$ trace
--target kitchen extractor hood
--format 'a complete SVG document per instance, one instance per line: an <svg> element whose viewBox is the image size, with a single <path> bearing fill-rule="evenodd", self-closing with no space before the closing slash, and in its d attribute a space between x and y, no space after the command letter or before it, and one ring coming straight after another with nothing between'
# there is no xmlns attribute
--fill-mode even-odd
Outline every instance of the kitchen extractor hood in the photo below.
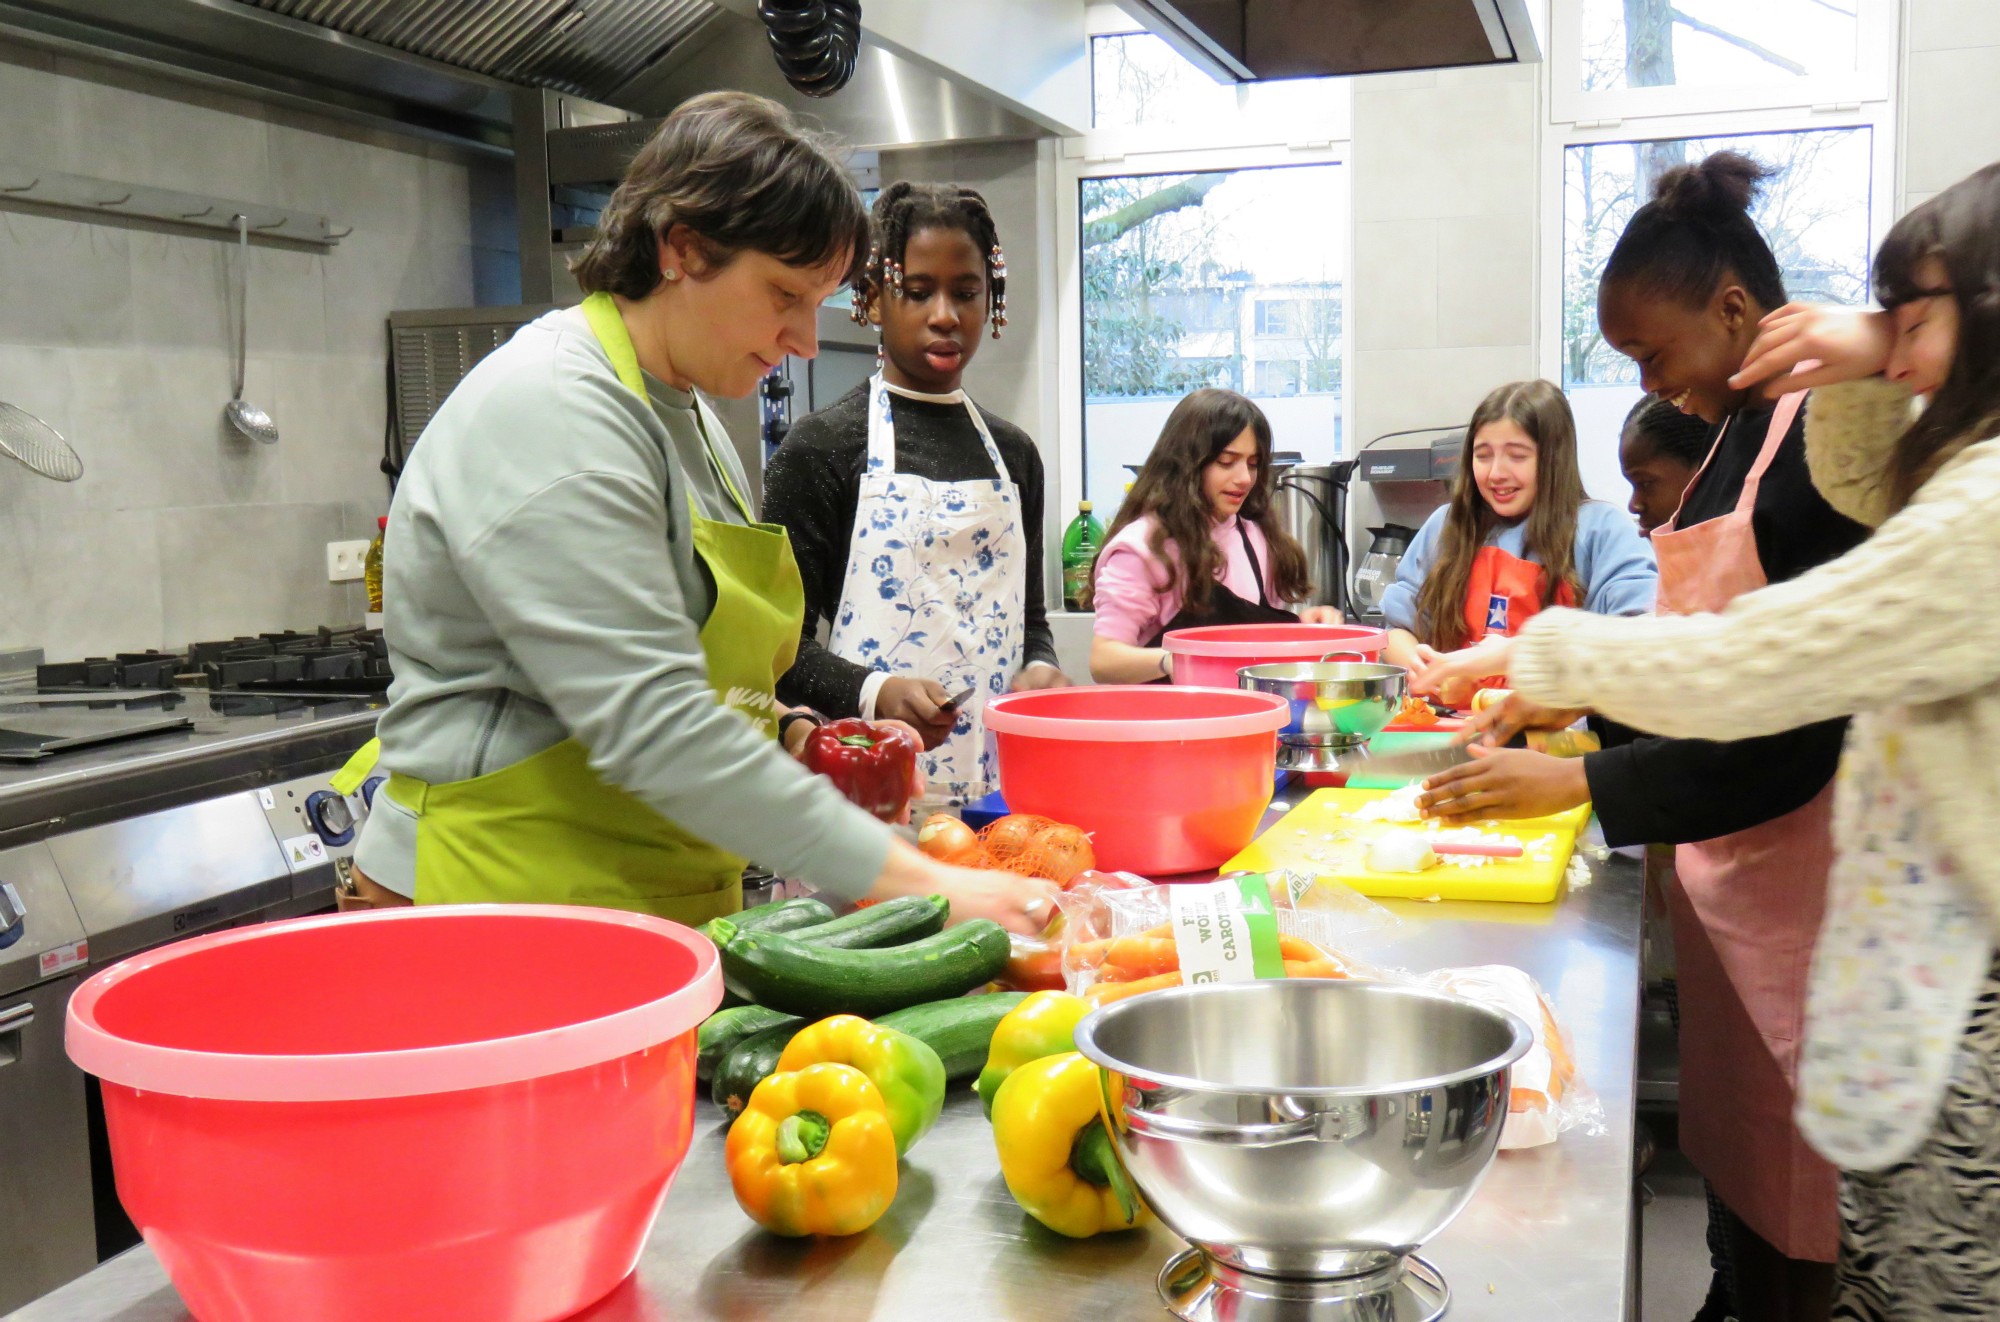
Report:
<svg viewBox="0 0 2000 1322"><path fill-rule="evenodd" d="M1122 8L1210 74L1226 82L1350 75L1451 67L1540 62L1544 49L1540 0L1118 0Z"/></svg>

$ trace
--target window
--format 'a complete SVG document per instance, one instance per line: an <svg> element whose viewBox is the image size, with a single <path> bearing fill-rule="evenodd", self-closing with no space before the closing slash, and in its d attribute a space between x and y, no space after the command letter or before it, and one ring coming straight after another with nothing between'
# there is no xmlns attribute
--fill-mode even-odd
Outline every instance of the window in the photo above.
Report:
<svg viewBox="0 0 2000 1322"><path fill-rule="evenodd" d="M1281 446L1320 464L1337 459L1347 427L1345 305L1349 249L1347 149L1351 80L1317 79L1237 85L1216 81L1110 3L1091 3L1086 12L1093 80L1093 128L1061 142L1058 160L1058 468L1063 505L1090 498L1108 524L1174 406L1190 390L1213 385L1255 397L1270 419Z"/></svg>
<svg viewBox="0 0 2000 1322"><path fill-rule="evenodd" d="M1337 455L1342 437L1346 204L1344 166L1331 164L1079 178L1077 252L1080 271L1083 494L1105 512L1116 511L1133 469L1147 457L1168 414L1185 393L1209 384L1237 389L1260 401L1283 445L1321 463Z"/></svg>
<svg viewBox="0 0 2000 1322"><path fill-rule="evenodd" d="M1092 42L1093 127L1099 128L1188 126L1240 118L1317 120L1339 112L1346 88L1333 79L1309 79L1233 84L1220 83L1187 61L1161 38L1143 31L1094 36Z"/></svg>
<svg viewBox="0 0 2000 1322"><path fill-rule="evenodd" d="M1738 151L1777 170L1765 184L1754 214L1780 264L1789 296L1802 301L1860 304L1867 301L1871 240L1870 207L1871 129L1849 128L1728 137L1571 145L1564 151L1562 381L1565 388L1636 383L1634 364L1601 341L1596 320L1596 283L1612 248L1652 181L1664 170L1724 150Z"/></svg>
<svg viewBox="0 0 2000 1322"><path fill-rule="evenodd" d="M1293 300L1262 299L1255 304L1255 334L1260 337L1291 337L1295 335L1298 318L1299 304Z"/></svg>
<svg viewBox="0 0 2000 1322"><path fill-rule="evenodd" d="M1802 300L1859 304L1868 300L1868 261L1890 220L1892 122L1887 96L1895 46L1893 5L1878 0L1554 0L1551 109L1555 126L1545 155L1545 214L1561 221L1544 229L1543 373L1563 384L1577 418L1584 481L1593 496L1623 502L1629 493L1617 466L1615 441L1622 418L1640 396L1634 364L1603 343L1596 325L1596 286L1612 247L1661 172L1722 149L1736 150L1774 168L1753 214L1780 263L1789 295Z"/></svg>
<svg viewBox="0 0 2000 1322"><path fill-rule="evenodd" d="M1740 111L1769 107L1798 107L1885 99L1889 92L1890 56L1894 47L1894 0L1577 0L1555 0L1553 69L1562 71L1553 86L1557 119Z"/></svg>

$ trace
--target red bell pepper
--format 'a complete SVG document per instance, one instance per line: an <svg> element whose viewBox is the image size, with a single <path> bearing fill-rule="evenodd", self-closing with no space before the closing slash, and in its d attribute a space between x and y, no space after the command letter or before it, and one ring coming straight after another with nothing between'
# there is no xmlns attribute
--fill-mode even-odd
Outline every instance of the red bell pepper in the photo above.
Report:
<svg viewBox="0 0 2000 1322"><path fill-rule="evenodd" d="M845 718L821 725L808 734L801 760L808 769L828 777L849 800L885 822L896 822L903 816L912 796L917 755L921 750L916 738L900 726L875 724L856 718Z"/></svg>

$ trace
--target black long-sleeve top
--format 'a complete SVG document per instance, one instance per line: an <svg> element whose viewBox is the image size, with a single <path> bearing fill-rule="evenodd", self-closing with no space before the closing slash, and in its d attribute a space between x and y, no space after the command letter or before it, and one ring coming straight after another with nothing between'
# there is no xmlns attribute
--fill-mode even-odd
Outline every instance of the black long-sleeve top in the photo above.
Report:
<svg viewBox="0 0 2000 1322"><path fill-rule="evenodd" d="M1607 843L1614 846L1643 843L1685 843L1716 838L1780 817L1809 803L1832 780L1848 722L1840 718L1773 735L1727 743L1643 736L1608 721L1600 726L1607 748L1584 758L1585 772ZM1843 554L1866 539L1869 530L1835 511L1811 484L1806 458L1802 408L1760 485L1752 512L1752 529L1766 578L1780 583ZM1769 404L1744 407L1727 423L1718 453L1685 494L1678 526L1689 527L1732 512L1761 449L1774 407Z"/></svg>
<svg viewBox="0 0 2000 1322"><path fill-rule="evenodd" d="M762 518L787 529L805 586L806 613L798 658L776 687L780 701L810 706L830 716L857 715L867 667L835 655L818 641L821 620L830 620L838 609L867 456L867 382L795 424L766 467ZM977 431L963 407L891 393L895 438L895 471L934 481L967 481L996 476ZM1038 451L1026 432L984 409L980 410L1019 495L1026 550L1023 620L1025 639L1023 666L1037 661L1058 664L1046 613L1043 568L1044 468Z"/></svg>

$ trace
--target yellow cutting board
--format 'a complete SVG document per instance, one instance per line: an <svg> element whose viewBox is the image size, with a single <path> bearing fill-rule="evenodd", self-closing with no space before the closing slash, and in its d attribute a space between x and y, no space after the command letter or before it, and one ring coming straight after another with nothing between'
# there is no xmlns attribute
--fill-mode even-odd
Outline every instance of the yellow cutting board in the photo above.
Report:
<svg viewBox="0 0 2000 1322"><path fill-rule="evenodd" d="M1221 871L1294 872L1336 880L1368 896L1546 903L1557 897L1578 835L1591 818L1588 803L1560 815L1530 820L1478 823L1476 828L1493 837L1512 837L1525 848L1522 858L1492 860L1480 867L1459 867L1441 863L1420 873L1375 873L1366 868L1367 845L1378 836L1396 833L1430 834L1425 825L1353 819L1352 813L1368 803L1388 798L1394 791L1330 788L1315 791L1222 867Z"/></svg>

